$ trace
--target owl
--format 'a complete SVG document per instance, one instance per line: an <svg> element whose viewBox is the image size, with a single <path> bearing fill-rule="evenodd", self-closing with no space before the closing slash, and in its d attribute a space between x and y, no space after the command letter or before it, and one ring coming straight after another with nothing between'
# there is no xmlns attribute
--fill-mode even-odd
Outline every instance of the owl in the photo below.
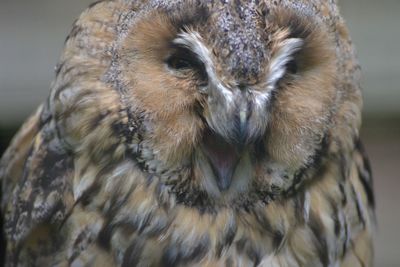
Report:
<svg viewBox="0 0 400 267"><path fill-rule="evenodd" d="M2 188L1 206L6 244L5 266L262 266L268 267L325 266L371 266L373 261L374 205L371 171L359 137L362 102L359 82L360 70L349 35L335 0L110 0L93 3L75 23L65 43L65 49L57 66L49 97L22 127L3 156L0 165Z"/></svg>

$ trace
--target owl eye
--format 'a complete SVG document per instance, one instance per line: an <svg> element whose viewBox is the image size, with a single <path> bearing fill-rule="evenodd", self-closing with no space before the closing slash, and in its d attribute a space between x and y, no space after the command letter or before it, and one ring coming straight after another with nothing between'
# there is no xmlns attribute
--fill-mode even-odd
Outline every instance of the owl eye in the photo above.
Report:
<svg viewBox="0 0 400 267"><path fill-rule="evenodd" d="M190 69L194 67L194 65L187 59L180 57L176 57L172 56L174 57L169 58L167 62L168 66L172 69L179 70Z"/></svg>
<svg viewBox="0 0 400 267"><path fill-rule="evenodd" d="M289 61L286 65L286 69L287 73L293 74L297 74L298 70L298 64L296 59L293 59Z"/></svg>
<svg viewBox="0 0 400 267"><path fill-rule="evenodd" d="M175 75L182 78L187 77L190 75L193 75L203 83L207 81L207 76L205 68L203 62L197 58L197 56L192 53L189 49L183 48L178 48L167 58L166 63L168 69L172 70Z"/></svg>

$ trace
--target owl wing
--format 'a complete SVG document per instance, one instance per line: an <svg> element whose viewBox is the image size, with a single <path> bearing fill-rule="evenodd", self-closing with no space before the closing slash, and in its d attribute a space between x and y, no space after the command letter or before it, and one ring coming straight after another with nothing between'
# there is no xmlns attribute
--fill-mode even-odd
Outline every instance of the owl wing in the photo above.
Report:
<svg viewBox="0 0 400 267"><path fill-rule="evenodd" d="M113 131L119 131L112 120L120 116L119 95L98 77L108 71L111 52L118 33L123 32L125 27L117 27L118 23L126 25L136 12L134 6L136 2L123 4L119 1L98 1L89 7L74 24L65 44L64 52L56 69L56 76L48 102L44 105L24 124L0 162L0 177L3 185L2 192L1 207L4 218L4 230L7 241L6 262L24 266L63 266L65 260L70 264L76 259L80 262L87 254L96 258L89 257L92 265L94 261L101 263L90 266L101 266L109 264L107 256L103 258L95 246L89 247L95 238L93 232L101 221L98 211L90 212L82 209L79 203L94 180L91 173L84 177L80 174L86 171L86 160L90 161L103 146L98 144L105 140L112 145L124 141ZM80 158L72 152L70 143L80 143L84 138L86 147L82 150L88 153ZM114 149L123 157L123 149ZM108 103L99 105L100 98ZM104 167L92 164L93 169ZM104 112L105 107L114 112Z"/></svg>
<svg viewBox="0 0 400 267"><path fill-rule="evenodd" d="M372 211L375 209L375 199L373 189L373 178L370 164L369 159L362 143L360 139L355 145L355 156L357 168L357 172L359 176L360 181L367 200L369 209Z"/></svg>
<svg viewBox="0 0 400 267"><path fill-rule="evenodd" d="M62 222L66 214L68 204L68 181L67 177L73 174L73 164L72 157L64 149L54 129L54 124L45 107L41 106L34 115L29 118L12 141L10 146L3 156L0 163L0 178L2 182L2 193L1 206L4 219L4 230L7 241L7 262L15 262L16 258L13 259L9 257L17 257L22 246L32 246L32 256L35 251L44 250L39 246L48 246L48 250L52 245L54 250L56 245L51 234L50 228ZM52 244L48 243L51 239Z"/></svg>
<svg viewBox="0 0 400 267"><path fill-rule="evenodd" d="M374 236L374 231L376 222L375 215L375 200L373 192L373 182L370 164L362 143L360 140L355 142L355 149L353 154L354 164L350 176L350 183L349 198L351 201L345 206L354 211L356 218L348 221L349 225L354 224L359 225L357 233L352 236L351 240L349 240L349 248L343 261L341 266L372 266L373 262L373 253L372 240ZM357 229L358 228L353 225L352 230Z"/></svg>
<svg viewBox="0 0 400 267"><path fill-rule="evenodd" d="M29 153L33 138L38 132L39 124L39 110L43 107L39 107L38 111L29 118L24 124L19 131L14 137L6 151L4 153L0 162L0 177L2 184L2 196L1 207L4 211L4 209L7 204L7 200L9 199L10 192L21 175L24 164Z"/></svg>

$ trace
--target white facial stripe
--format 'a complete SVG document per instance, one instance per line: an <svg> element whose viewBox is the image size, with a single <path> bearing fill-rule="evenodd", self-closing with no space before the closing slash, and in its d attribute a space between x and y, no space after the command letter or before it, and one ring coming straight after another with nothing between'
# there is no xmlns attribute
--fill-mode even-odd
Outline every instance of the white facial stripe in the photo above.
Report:
<svg viewBox="0 0 400 267"><path fill-rule="evenodd" d="M175 44L182 45L186 47L195 53L204 64L210 82L209 86L213 86L215 90L211 90L218 94L222 94L228 103L233 101L233 96L232 92L223 85L217 77L214 66L209 49L205 46L199 33L191 30L187 30L187 32L181 32L178 36L174 41ZM209 93L213 94L213 92Z"/></svg>
<svg viewBox="0 0 400 267"><path fill-rule="evenodd" d="M271 96L271 94L270 90L266 90L268 91L261 91L263 92L258 91L254 91L253 93L254 97L253 97L255 105L256 108L260 110L264 110L266 105L268 102Z"/></svg>
<svg viewBox="0 0 400 267"><path fill-rule="evenodd" d="M178 37L174 41L175 44L182 45L188 48L196 54L198 55L198 56L203 62L206 66L207 67L213 68L213 63L210 56L210 52L207 47L206 47L202 41L202 39L198 32L188 30L187 32L183 32L178 35Z"/></svg>
<svg viewBox="0 0 400 267"><path fill-rule="evenodd" d="M268 89L273 89L278 81L283 77L286 71L286 64L292 60L295 53L300 50L304 42L301 38L291 38L284 41L281 47L278 51L273 57L271 62L268 80Z"/></svg>

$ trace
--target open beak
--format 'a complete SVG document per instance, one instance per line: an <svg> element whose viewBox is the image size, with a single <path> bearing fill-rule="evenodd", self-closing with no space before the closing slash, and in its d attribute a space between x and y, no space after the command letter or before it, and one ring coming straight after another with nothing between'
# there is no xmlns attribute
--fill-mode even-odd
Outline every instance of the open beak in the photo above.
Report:
<svg viewBox="0 0 400 267"><path fill-rule="evenodd" d="M204 136L203 145L203 149L206 156L208 158L216 179L217 185L221 192L229 189L237 165L240 159L240 152L235 144L231 144L224 140L222 137L215 133L210 131L207 131Z"/></svg>

